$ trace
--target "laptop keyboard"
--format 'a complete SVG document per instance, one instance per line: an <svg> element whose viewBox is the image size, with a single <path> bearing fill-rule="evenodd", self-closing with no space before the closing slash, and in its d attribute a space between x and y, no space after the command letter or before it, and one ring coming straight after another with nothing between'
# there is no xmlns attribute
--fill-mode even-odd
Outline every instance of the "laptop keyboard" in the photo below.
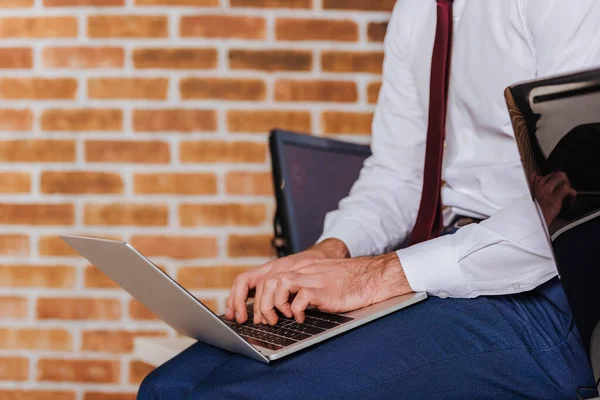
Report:
<svg viewBox="0 0 600 400"><path fill-rule="evenodd" d="M238 324L234 321L229 321L221 317L227 325L251 343L263 347L273 350L278 350L334 328L353 320L352 318L335 314L327 313L312 309L305 310L305 323L299 324L292 318L287 318L283 315L279 313L279 321L275 326L260 324L255 324L249 321L253 321L253 308L250 304L247 309L249 318L247 323L242 324Z"/></svg>

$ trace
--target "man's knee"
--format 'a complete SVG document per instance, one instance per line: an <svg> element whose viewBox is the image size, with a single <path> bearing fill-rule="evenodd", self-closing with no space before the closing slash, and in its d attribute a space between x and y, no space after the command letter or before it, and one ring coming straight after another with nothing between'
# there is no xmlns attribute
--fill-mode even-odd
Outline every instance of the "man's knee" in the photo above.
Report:
<svg viewBox="0 0 600 400"><path fill-rule="evenodd" d="M145 377L140 386L137 396L137 400L161 400L175 398L179 398L178 395L180 395L183 388L179 387L181 382L176 381L169 371L165 371L166 369L159 366Z"/></svg>
<svg viewBox="0 0 600 400"><path fill-rule="evenodd" d="M154 386L154 382L155 378L153 377L153 373L151 373L145 377L140 386L137 395L137 400L155 400L159 398L155 395Z"/></svg>

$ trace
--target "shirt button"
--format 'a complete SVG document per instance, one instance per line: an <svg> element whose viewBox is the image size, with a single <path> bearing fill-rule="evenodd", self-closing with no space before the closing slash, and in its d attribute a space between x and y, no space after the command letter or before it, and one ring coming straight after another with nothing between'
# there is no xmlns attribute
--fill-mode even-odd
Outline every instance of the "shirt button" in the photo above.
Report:
<svg viewBox="0 0 600 400"><path fill-rule="evenodd" d="M512 287L514 290L518 290L521 289L521 284L519 283L514 283L513 282Z"/></svg>
<svg viewBox="0 0 600 400"><path fill-rule="evenodd" d="M445 149L447 146L447 141L444 141L443 146Z"/></svg>
<svg viewBox="0 0 600 400"><path fill-rule="evenodd" d="M461 143L464 145L468 145L469 144L469 140L467 136L463 136L461 139Z"/></svg>
<svg viewBox="0 0 600 400"><path fill-rule="evenodd" d="M449 297L448 293L447 293L443 291L439 292L439 298L445 299Z"/></svg>

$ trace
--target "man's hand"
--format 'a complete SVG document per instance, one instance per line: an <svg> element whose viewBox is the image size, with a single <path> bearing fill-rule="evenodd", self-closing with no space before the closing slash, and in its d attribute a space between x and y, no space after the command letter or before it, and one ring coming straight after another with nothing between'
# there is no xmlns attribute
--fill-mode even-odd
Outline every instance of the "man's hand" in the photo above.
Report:
<svg viewBox="0 0 600 400"><path fill-rule="evenodd" d="M567 175L563 172L554 172L543 177L533 174L529 177L534 196L541 208L548 226L550 226L558 216L565 201L571 201L575 199L577 193L571 186Z"/></svg>
<svg viewBox="0 0 600 400"><path fill-rule="evenodd" d="M254 306L254 323L276 324L278 320L277 310L287 317L294 318L301 324L305 320L304 311L311 305L327 312L347 312L374 304L396 296L412 292L404 274L400 261L395 253L379 256L350 259L312 258L303 258L284 267L278 266L257 277L255 282L256 292ZM243 273L239 282L243 294L250 281ZM235 317L239 324L245 322L247 316L244 308L244 318ZM235 312L239 314L241 310L234 306ZM245 308L245 296L242 301ZM240 301L238 297L233 303ZM228 317L234 318L230 313Z"/></svg>
<svg viewBox="0 0 600 400"><path fill-rule="evenodd" d="M257 285L267 276L294 270L310 264L318 260L327 259L341 259L349 257L349 252L346 246L342 241L335 239L328 239L302 252L290 256L275 260L245 273L238 275L235 280L229 297L227 300L227 306L225 317L230 320L234 319L239 323L244 323L248 318L246 307L246 303L250 290L257 289L257 298L260 294ZM266 319L262 317L260 313L255 310L254 323L267 323Z"/></svg>

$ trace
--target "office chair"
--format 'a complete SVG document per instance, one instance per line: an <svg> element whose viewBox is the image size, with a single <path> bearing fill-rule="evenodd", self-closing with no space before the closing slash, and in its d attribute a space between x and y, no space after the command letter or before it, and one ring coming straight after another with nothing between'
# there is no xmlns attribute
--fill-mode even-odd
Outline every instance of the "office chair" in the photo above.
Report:
<svg viewBox="0 0 600 400"><path fill-rule="evenodd" d="M272 130L270 137L270 147L272 158L274 184L277 203L277 210L274 222L275 238L272 243L280 257L302 251L313 245L321 235L326 213L338 208L338 203L349 194L351 187L357 180L365 159L371 155L370 146L339 141L279 130Z"/></svg>

